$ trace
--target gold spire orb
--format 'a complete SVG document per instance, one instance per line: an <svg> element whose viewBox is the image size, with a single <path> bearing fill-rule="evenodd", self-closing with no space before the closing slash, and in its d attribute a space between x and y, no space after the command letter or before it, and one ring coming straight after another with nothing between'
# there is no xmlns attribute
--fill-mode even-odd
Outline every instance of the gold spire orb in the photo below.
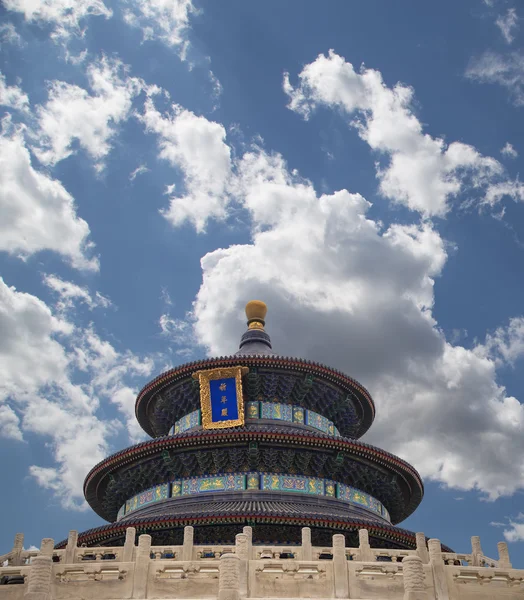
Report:
<svg viewBox="0 0 524 600"><path fill-rule="evenodd" d="M246 304L245 311L248 321L248 329L264 329L265 322L264 320L267 313L267 307L265 303L261 301L257 300L252 300Z"/></svg>

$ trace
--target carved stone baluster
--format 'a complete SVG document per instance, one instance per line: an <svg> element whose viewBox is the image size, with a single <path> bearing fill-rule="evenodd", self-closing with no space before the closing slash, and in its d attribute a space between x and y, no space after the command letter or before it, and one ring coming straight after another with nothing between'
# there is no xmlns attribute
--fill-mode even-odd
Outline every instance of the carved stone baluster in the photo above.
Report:
<svg viewBox="0 0 524 600"><path fill-rule="evenodd" d="M24 534L22 533L16 533L10 559L8 564L14 566L20 566L22 561L21 555L23 550Z"/></svg>
<svg viewBox="0 0 524 600"><path fill-rule="evenodd" d="M435 591L435 596L436 600L449 600L449 594L444 564L442 556L441 542L437 539L430 539L428 542L429 554L430 562L432 569Z"/></svg>
<svg viewBox="0 0 524 600"><path fill-rule="evenodd" d="M505 542L500 542L497 544L499 556L499 567L502 568L511 569L512 565L510 559L507 543Z"/></svg>
<svg viewBox="0 0 524 600"><path fill-rule="evenodd" d="M411 555L405 557L402 562L403 570L404 594L404 600L427 600L428 596L426 591L424 567L421 558L417 555Z"/></svg>
<svg viewBox="0 0 524 600"><path fill-rule="evenodd" d="M335 598L349 598L348 569L346 555L345 536L342 534L335 534L333 537L333 565Z"/></svg>
<svg viewBox="0 0 524 600"><path fill-rule="evenodd" d="M126 530L126 534L123 552L122 558L122 562L132 562L133 558L133 554L135 543L136 533L136 529L133 527L128 527Z"/></svg>
<svg viewBox="0 0 524 600"><path fill-rule="evenodd" d="M242 533L236 535L235 553L239 560L240 593L240 595L244 598L249 596L248 591L248 561L249 557L248 544L248 540L246 534Z"/></svg>
<svg viewBox="0 0 524 600"><path fill-rule="evenodd" d="M416 532L416 544L417 554L421 559L424 564L429 564L429 555L425 535L421 532Z"/></svg>
<svg viewBox="0 0 524 600"><path fill-rule="evenodd" d="M248 554L248 560L252 560L253 558L252 537L252 527L250 526L244 526L243 528L243 532L246 536L247 540Z"/></svg>
<svg viewBox="0 0 524 600"><path fill-rule="evenodd" d="M64 564L72 564L75 562L78 539L78 532L75 530L70 530L68 538L64 560Z"/></svg>
<svg viewBox="0 0 524 600"><path fill-rule="evenodd" d="M219 584L219 589L218 600L240 600L240 561L239 557L231 553L226 553L221 556L220 561Z"/></svg>
<svg viewBox="0 0 524 600"><path fill-rule="evenodd" d="M184 529L183 547L182 554L182 561L192 561L193 557L194 530L192 526L186 526Z"/></svg>
<svg viewBox="0 0 524 600"><path fill-rule="evenodd" d="M150 561L151 541L151 536L144 534L139 536L137 551L134 569L133 592L133 598L138 599L142 599L147 598L147 585Z"/></svg>
<svg viewBox="0 0 524 600"><path fill-rule="evenodd" d="M51 594L52 556L52 550L55 542L49 538L43 538L41 545L41 553L32 559L27 588L24 596L24 600L50 600Z"/></svg>
<svg viewBox="0 0 524 600"><path fill-rule="evenodd" d="M369 534L367 529L360 529L359 532L359 547L358 560L361 562L370 562L375 561L375 556L371 549L369 541Z"/></svg>
<svg viewBox="0 0 524 600"><path fill-rule="evenodd" d="M302 537L301 556L301 560L308 561L312 561L312 554L311 533L311 529L308 527L304 527L302 530Z"/></svg>
<svg viewBox="0 0 524 600"><path fill-rule="evenodd" d="M481 546L480 537L478 536L471 536L472 554L472 566L481 566L482 559L483 553Z"/></svg>

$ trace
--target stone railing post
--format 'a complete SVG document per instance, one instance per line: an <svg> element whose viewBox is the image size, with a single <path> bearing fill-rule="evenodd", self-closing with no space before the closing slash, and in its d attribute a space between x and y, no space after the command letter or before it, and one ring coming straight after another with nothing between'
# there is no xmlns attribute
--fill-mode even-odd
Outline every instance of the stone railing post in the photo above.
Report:
<svg viewBox="0 0 524 600"><path fill-rule="evenodd" d="M143 599L147 598L147 584L149 571L151 544L151 535L144 534L139 536L134 568L133 591L132 599Z"/></svg>
<svg viewBox="0 0 524 600"><path fill-rule="evenodd" d="M417 554L425 565L429 563L429 555L425 535L421 532L416 532L416 548Z"/></svg>
<svg viewBox="0 0 524 600"><path fill-rule="evenodd" d="M334 590L335 598L349 598L348 569L347 564L346 553L345 536L342 534L335 534L333 537L332 550L333 548L333 562Z"/></svg>
<svg viewBox="0 0 524 600"><path fill-rule="evenodd" d="M40 549L38 554L52 557L54 548L54 540L51 538L42 538Z"/></svg>
<svg viewBox="0 0 524 600"><path fill-rule="evenodd" d="M184 529L183 545L182 556L182 561L191 561L193 558L194 529L192 526L191 526L186 526Z"/></svg>
<svg viewBox="0 0 524 600"><path fill-rule="evenodd" d="M409 555L404 558L402 562L404 590L404 600L428 600L428 596L426 590L424 569L422 560L419 556Z"/></svg>
<svg viewBox="0 0 524 600"><path fill-rule="evenodd" d="M122 557L121 562L133 562L133 553L135 544L136 534L136 529L133 527L128 527L126 530L126 534Z"/></svg>
<svg viewBox="0 0 524 600"><path fill-rule="evenodd" d="M246 536L247 538L248 554L248 560L252 560L253 558L252 536L252 527L250 526L244 526L243 528L243 532Z"/></svg>
<svg viewBox="0 0 524 600"><path fill-rule="evenodd" d="M239 557L231 553L226 553L221 556L220 560L219 583L219 587L218 600L239 600L240 596L240 572L239 565L240 561Z"/></svg>
<svg viewBox="0 0 524 600"><path fill-rule="evenodd" d="M435 600L449 600L449 595L446 576L444 562L443 563L441 544L438 539L430 539L428 543L430 563L431 565L434 583L435 593Z"/></svg>
<svg viewBox="0 0 524 600"><path fill-rule="evenodd" d="M78 539L78 533L76 530L72 530L69 532L64 561L65 564L71 564L75 562L75 555L77 547Z"/></svg>
<svg viewBox="0 0 524 600"><path fill-rule="evenodd" d="M54 540L50 538L44 538L41 543L40 554L32 559L27 588L24 596L24 600L50 600L51 596L52 556L54 544Z"/></svg>
<svg viewBox="0 0 524 600"><path fill-rule="evenodd" d="M369 534L367 529L359 529L359 545L358 560L362 562L371 562L375 561L375 556L372 551L370 546L369 539Z"/></svg>
<svg viewBox="0 0 524 600"><path fill-rule="evenodd" d="M21 554L23 550L24 534L22 533L15 534L14 542L11 554L11 557L8 564L15 566L20 566L22 561Z"/></svg>
<svg viewBox="0 0 524 600"><path fill-rule="evenodd" d="M481 556L483 556L483 552L481 547L480 536L471 536L472 554L472 566L480 566L481 560Z"/></svg>
<svg viewBox="0 0 524 600"><path fill-rule="evenodd" d="M248 564L249 556L247 534L241 533L236 535L235 542L235 553L239 560L240 595L243 599L248 596Z"/></svg>
<svg viewBox="0 0 524 600"><path fill-rule="evenodd" d="M499 542L497 545L499 557L499 567L502 568L511 569L512 565L510 559L508 547L506 542Z"/></svg>
<svg viewBox="0 0 524 600"><path fill-rule="evenodd" d="M312 554L311 533L311 529L308 527L304 527L301 531L302 540L301 547L301 552L300 556L301 560L308 561L312 561Z"/></svg>

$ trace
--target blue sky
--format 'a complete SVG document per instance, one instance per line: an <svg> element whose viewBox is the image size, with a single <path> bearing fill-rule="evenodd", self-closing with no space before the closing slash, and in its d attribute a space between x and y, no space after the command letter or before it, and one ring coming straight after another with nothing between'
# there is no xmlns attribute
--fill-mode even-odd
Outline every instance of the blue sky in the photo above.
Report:
<svg viewBox="0 0 524 600"><path fill-rule="evenodd" d="M364 440L392 451L413 463L427 483L423 504L403 525L467 552L471 535L480 535L485 553L496 558L496 541L507 539L514 564L524 565L523 432L524 260L524 187L519 178L524 142L524 68L522 11L516 2L500 0L428 3L373 0L365 2L217 2L201 0L59 0L2 0L0 7L1 80L0 193L0 448L3 470L1 546L8 549L16 532L24 530L27 546L101 524L83 502L82 483L87 470L105 456L143 438L133 416L136 391L162 370L198 357L235 352L244 326L243 305L255 297L269 303L268 328L276 351L329 363L360 380L375 397L378 418Z"/></svg>

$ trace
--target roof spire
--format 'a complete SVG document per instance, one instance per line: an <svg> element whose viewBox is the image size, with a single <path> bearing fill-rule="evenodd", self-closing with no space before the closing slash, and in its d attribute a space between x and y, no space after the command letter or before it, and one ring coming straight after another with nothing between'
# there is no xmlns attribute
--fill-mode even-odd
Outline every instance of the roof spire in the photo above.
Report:
<svg viewBox="0 0 524 600"><path fill-rule="evenodd" d="M257 329L264 330L265 321L264 320L267 313L267 307L265 303L261 301L257 300L253 300L246 303L245 311L247 318L248 329Z"/></svg>
<svg viewBox="0 0 524 600"><path fill-rule="evenodd" d="M245 309L247 320L248 329L242 336L237 354L246 355L259 354L273 354L271 342L269 335L264 331L265 321L265 317L267 313L267 307L265 303L259 300L252 300L247 303Z"/></svg>

